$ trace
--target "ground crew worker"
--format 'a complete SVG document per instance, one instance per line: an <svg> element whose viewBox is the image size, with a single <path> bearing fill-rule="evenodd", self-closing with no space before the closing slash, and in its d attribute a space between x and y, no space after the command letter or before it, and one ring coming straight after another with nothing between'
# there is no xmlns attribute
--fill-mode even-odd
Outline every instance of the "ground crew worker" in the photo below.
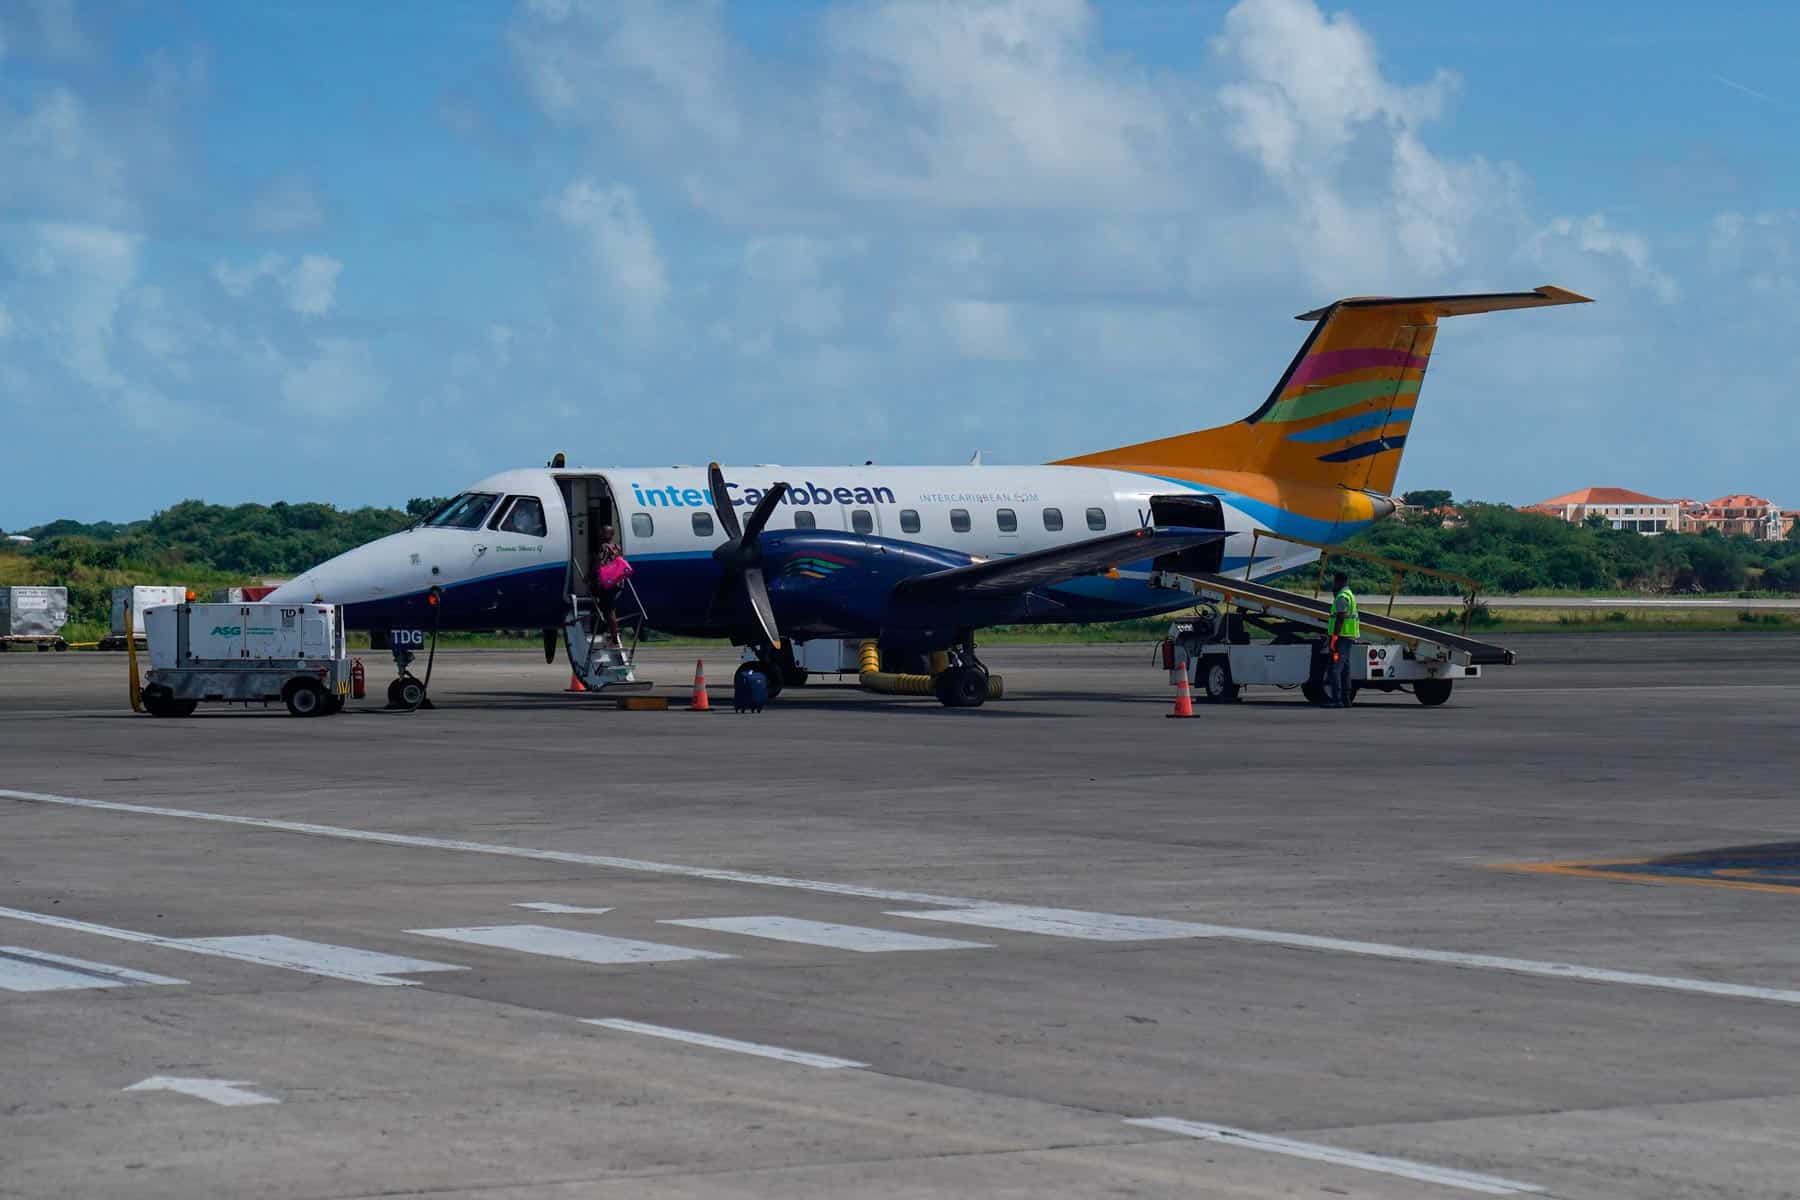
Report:
<svg viewBox="0 0 1800 1200"><path fill-rule="evenodd" d="M1350 707L1352 694L1352 664L1360 629L1356 597L1349 587L1346 573L1339 571L1332 576L1332 584L1335 595L1332 612L1330 647L1332 659L1327 669L1326 687L1329 706Z"/></svg>

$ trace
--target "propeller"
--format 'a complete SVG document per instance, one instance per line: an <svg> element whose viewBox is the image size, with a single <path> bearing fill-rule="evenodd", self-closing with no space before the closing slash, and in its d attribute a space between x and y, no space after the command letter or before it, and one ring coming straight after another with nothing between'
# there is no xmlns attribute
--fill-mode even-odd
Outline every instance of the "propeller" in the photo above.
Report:
<svg viewBox="0 0 1800 1200"><path fill-rule="evenodd" d="M779 648L781 641L762 569L763 556L758 540L775 507L785 496L789 486L784 482L773 483L760 499L745 522L740 523L737 511L730 502L722 470L716 461L708 469L710 492L719 524L728 540L713 550L713 556L723 569L723 575L713 601L714 613L727 606L739 585L769 648Z"/></svg>

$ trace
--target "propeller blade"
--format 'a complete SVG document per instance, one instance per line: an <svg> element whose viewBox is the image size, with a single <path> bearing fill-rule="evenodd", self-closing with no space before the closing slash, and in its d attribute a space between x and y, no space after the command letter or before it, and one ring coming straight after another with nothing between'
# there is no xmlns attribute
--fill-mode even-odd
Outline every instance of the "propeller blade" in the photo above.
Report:
<svg viewBox="0 0 1800 1200"><path fill-rule="evenodd" d="M770 648L779 648L781 644L771 601L760 566L750 566L743 571L742 580L752 609Z"/></svg>
<svg viewBox="0 0 1800 1200"><path fill-rule="evenodd" d="M711 462L708 469L710 492L720 527L728 539L736 541L742 538L743 532L735 508L731 503L722 470L718 462Z"/></svg>
<svg viewBox="0 0 1800 1200"><path fill-rule="evenodd" d="M758 503L745 524L742 536L746 543L754 543L769 520L774 508L782 499L788 489L788 484L784 482L774 482Z"/></svg>

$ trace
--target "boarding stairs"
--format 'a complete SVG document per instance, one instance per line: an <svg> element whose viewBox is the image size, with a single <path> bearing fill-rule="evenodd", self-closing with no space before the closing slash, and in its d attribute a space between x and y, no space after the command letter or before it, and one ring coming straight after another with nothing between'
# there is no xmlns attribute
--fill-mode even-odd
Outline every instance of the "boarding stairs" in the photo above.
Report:
<svg viewBox="0 0 1800 1200"><path fill-rule="evenodd" d="M564 642L572 672L590 693L612 688L649 686L635 676L635 656L646 622L647 614L629 578L625 583L626 595L622 596L618 616L621 629L630 624L629 643L624 645L615 644L608 631L604 615L591 597L570 595L569 612L564 625Z"/></svg>

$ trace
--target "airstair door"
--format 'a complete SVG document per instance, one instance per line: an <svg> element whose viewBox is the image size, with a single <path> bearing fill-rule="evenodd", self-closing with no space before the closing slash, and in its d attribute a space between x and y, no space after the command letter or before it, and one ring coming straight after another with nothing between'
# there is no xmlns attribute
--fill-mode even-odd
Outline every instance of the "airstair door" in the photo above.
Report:
<svg viewBox="0 0 1800 1200"><path fill-rule="evenodd" d="M1224 530L1222 505L1217 495L1189 494L1151 497L1150 504L1153 523L1160 527L1179 527ZM1189 575L1218 572L1223 562L1225 538L1210 544L1161 555L1154 560L1153 570Z"/></svg>

